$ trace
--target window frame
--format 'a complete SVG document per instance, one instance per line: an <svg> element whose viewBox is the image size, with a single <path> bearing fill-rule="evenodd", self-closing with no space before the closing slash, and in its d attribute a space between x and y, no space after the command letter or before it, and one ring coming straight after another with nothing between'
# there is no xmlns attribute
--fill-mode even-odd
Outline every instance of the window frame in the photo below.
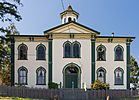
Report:
<svg viewBox="0 0 139 100"><path fill-rule="evenodd" d="M64 41L63 48L63 58L72 58L72 43L70 41L66 41L65 43ZM68 42L70 45L70 55L68 56L66 56L65 47Z"/></svg>
<svg viewBox="0 0 139 100"><path fill-rule="evenodd" d="M28 48L26 44L23 43L19 45L18 48L18 60L28 60ZM21 47L24 46L25 48L25 50L22 50L25 52L26 49L26 53L23 54L27 57L23 58L25 57L22 58L20 52L21 54Z"/></svg>
<svg viewBox="0 0 139 100"><path fill-rule="evenodd" d="M98 76L99 78L98 74L100 70L103 70L104 72L104 78L103 76L104 80L104 83L106 83L106 72L105 68L101 67L97 69L97 78L99 81ZM100 81L101 81L101 80L100 79Z"/></svg>
<svg viewBox="0 0 139 100"><path fill-rule="evenodd" d="M114 85L124 85L124 70L121 68L119 67L115 69L114 72ZM116 73L117 69L118 71L119 69L122 74L121 79L122 77L122 83L117 83L116 78Z"/></svg>
<svg viewBox="0 0 139 100"><path fill-rule="evenodd" d="M97 61L106 61L106 47L105 46L101 44L102 45L98 45L96 50L97 52ZM100 47L104 48L104 59L102 60L99 59L98 54L99 56L98 52Z"/></svg>
<svg viewBox="0 0 139 100"><path fill-rule="evenodd" d="M124 61L124 49L121 45L117 45L116 47L115 45L114 52L114 61ZM122 51L122 58L121 59L117 59L116 56L116 50L119 46L120 47Z"/></svg>
<svg viewBox="0 0 139 100"><path fill-rule="evenodd" d="M27 85L28 83L28 71L26 67L22 66L23 67L18 68L18 84L21 85ZM23 71L27 72L25 74L25 76L20 76L20 72ZM26 83L21 83L20 78L22 78L22 77L26 79L25 82Z"/></svg>
<svg viewBox="0 0 139 100"><path fill-rule="evenodd" d="M76 41L72 43L72 58L81 58L81 44L77 41ZM79 52L78 50L79 56L77 57L74 56L74 46L76 43L79 47ZM76 54L76 53L75 52L75 54Z"/></svg>
<svg viewBox="0 0 139 100"><path fill-rule="evenodd" d="M46 60L46 49L45 45L41 44L39 44L38 46L37 44L36 51L36 60L42 60ZM44 50L44 58L42 59L39 58L38 55L38 51L39 47L41 47L42 46Z"/></svg>
<svg viewBox="0 0 139 100"><path fill-rule="evenodd" d="M36 73L36 85L46 85L46 69L42 67L38 67L40 68L37 68ZM44 79L43 82L45 83L39 83L39 77L38 72L40 71L44 71L44 76L41 77L41 79ZM42 78L42 77L43 77L44 78ZM41 82L42 82L43 81L41 81Z"/></svg>
<svg viewBox="0 0 139 100"><path fill-rule="evenodd" d="M81 45L78 41L74 41L72 44L70 41L66 41L65 43L64 41L63 48L63 58L81 58ZM74 57L74 46L76 43L79 47L79 57ZM70 45L70 56L68 57L64 55L66 55L65 51L65 47L68 42Z"/></svg>

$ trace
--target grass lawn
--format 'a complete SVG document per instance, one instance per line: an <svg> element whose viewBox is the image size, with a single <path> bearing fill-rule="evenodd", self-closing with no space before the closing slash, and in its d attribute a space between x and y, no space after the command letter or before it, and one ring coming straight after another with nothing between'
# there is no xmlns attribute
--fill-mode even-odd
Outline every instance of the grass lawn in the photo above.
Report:
<svg viewBox="0 0 139 100"><path fill-rule="evenodd" d="M39 99L35 99L25 98L13 97L0 97L0 100L37 100Z"/></svg>

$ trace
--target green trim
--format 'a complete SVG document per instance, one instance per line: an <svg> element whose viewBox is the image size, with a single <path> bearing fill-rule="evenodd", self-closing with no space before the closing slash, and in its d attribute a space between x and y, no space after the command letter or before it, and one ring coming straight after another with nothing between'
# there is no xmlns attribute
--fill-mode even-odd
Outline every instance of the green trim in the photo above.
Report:
<svg viewBox="0 0 139 100"><path fill-rule="evenodd" d="M52 39L49 39L48 44L48 83L51 82L52 82Z"/></svg>
<svg viewBox="0 0 139 100"><path fill-rule="evenodd" d="M91 82L92 84L95 80L95 38L92 38L91 41Z"/></svg>
<svg viewBox="0 0 139 100"><path fill-rule="evenodd" d="M126 42L127 55L127 89L130 89L130 42L128 42L127 44Z"/></svg>
<svg viewBox="0 0 139 100"><path fill-rule="evenodd" d="M15 59L14 56L15 54L14 55L15 52L14 46L15 48L15 42L14 38L11 38L11 86L14 86L14 77L15 79L14 69L15 65L14 67L15 63Z"/></svg>
<svg viewBox="0 0 139 100"><path fill-rule="evenodd" d="M73 66L77 67L78 71L79 71L78 74L78 88L81 88L81 67L74 63L70 63L66 65L65 65L62 72L63 72L63 88L65 88L65 71L67 67Z"/></svg>

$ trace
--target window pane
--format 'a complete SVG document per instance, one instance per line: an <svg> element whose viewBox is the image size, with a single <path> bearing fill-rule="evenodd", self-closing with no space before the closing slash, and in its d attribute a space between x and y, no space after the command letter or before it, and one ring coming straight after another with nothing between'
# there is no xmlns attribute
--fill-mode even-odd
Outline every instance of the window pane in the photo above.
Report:
<svg viewBox="0 0 139 100"><path fill-rule="evenodd" d="M22 60L26 60L27 58L27 47L25 45L21 45L19 48L19 59Z"/></svg>
<svg viewBox="0 0 139 100"><path fill-rule="evenodd" d="M23 67L21 68L19 68L18 76L19 78L19 83L22 84L27 84L27 70Z"/></svg>
<svg viewBox="0 0 139 100"><path fill-rule="evenodd" d="M115 84L123 84L123 73L120 69L116 69L115 74Z"/></svg>
<svg viewBox="0 0 139 100"><path fill-rule="evenodd" d="M45 71L43 69L39 69L37 72L37 84L45 84Z"/></svg>
<svg viewBox="0 0 139 100"><path fill-rule="evenodd" d="M101 69L100 69L97 74L98 74L97 77L98 75L98 80L102 81L100 82L105 82L105 71Z"/></svg>
<svg viewBox="0 0 139 100"><path fill-rule="evenodd" d="M41 45L40 45L37 50L37 59L40 60L44 60L45 58L45 48Z"/></svg>
<svg viewBox="0 0 139 100"><path fill-rule="evenodd" d="M117 47L115 51L115 60L123 60L123 52L121 47Z"/></svg>
<svg viewBox="0 0 139 100"><path fill-rule="evenodd" d="M73 57L78 58L80 57L80 48L79 44L75 43L73 46Z"/></svg>
<svg viewBox="0 0 139 100"><path fill-rule="evenodd" d="M103 61L104 59L105 61L105 52L106 52L104 47L100 46L97 50L97 60Z"/></svg>
<svg viewBox="0 0 139 100"><path fill-rule="evenodd" d="M66 43L64 49L65 50L64 53L65 57L71 57L71 45L68 43Z"/></svg>

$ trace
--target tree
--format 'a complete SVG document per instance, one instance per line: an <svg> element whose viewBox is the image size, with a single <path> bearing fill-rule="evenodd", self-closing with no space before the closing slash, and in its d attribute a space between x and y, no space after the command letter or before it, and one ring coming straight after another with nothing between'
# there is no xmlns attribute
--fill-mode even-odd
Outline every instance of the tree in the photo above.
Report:
<svg viewBox="0 0 139 100"><path fill-rule="evenodd" d="M20 21L22 19L18 11L18 6L23 4L19 1L21 0L8 0L10 1L6 0L1 0L0 3L0 21L4 24L6 22L12 22L13 18L13 16L16 21ZM7 27L4 27L0 26L0 31L3 32L9 32L10 30L9 31Z"/></svg>
<svg viewBox="0 0 139 100"><path fill-rule="evenodd" d="M133 83L137 83L138 81L139 73L139 69L138 64L136 60L132 55L130 58L130 82Z"/></svg>
<svg viewBox="0 0 139 100"><path fill-rule="evenodd" d="M13 20L18 21L20 21L22 19L21 16L18 11L18 6L22 6L22 2L21 4L20 0L0 0L0 23L2 23L2 25L0 27L0 32L4 32L6 36L7 35L9 35L13 34L11 35L19 34L19 33L16 29L15 25L13 24ZM11 54L10 49L10 38L6 37L5 37L0 36L0 78L5 85L9 85L10 83L10 52ZM4 25L6 24L7 26Z"/></svg>
<svg viewBox="0 0 139 100"><path fill-rule="evenodd" d="M94 80L96 81L92 84L91 85L91 89L96 90L104 90L109 89L109 84L101 82L100 80Z"/></svg>

